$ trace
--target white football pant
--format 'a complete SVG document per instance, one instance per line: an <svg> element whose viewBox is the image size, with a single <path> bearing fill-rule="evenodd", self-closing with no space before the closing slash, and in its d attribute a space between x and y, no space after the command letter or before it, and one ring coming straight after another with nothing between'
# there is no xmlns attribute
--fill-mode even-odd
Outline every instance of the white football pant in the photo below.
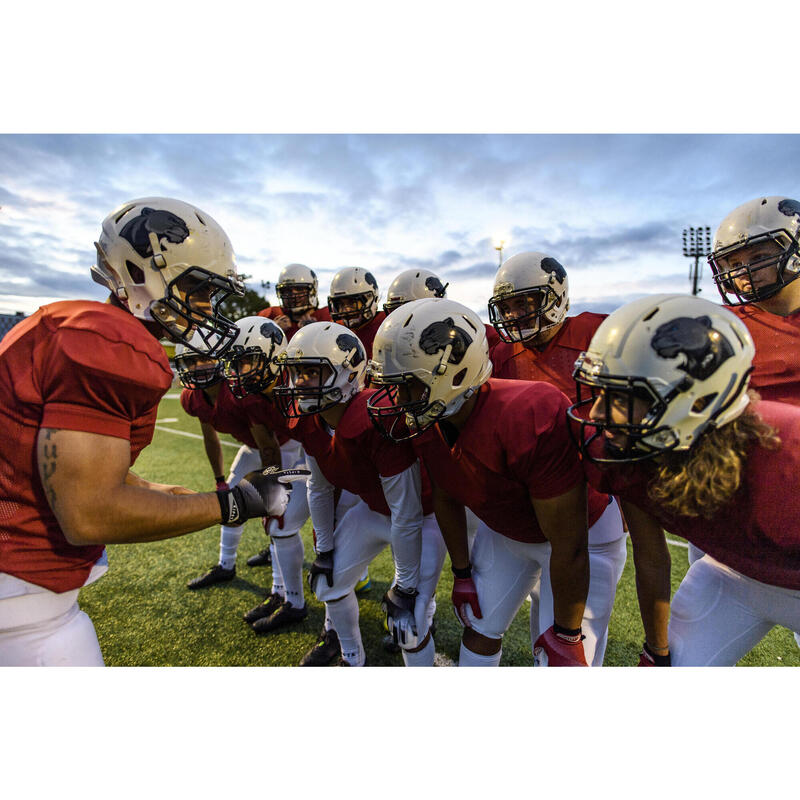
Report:
<svg viewBox="0 0 800 800"><path fill-rule="evenodd" d="M691 565L672 601L669 628L670 653L673 666L733 666L751 650L776 625L781 625L793 631L800 629L800 590L785 589L760 582L745 576L717 561L707 554Z"/></svg>

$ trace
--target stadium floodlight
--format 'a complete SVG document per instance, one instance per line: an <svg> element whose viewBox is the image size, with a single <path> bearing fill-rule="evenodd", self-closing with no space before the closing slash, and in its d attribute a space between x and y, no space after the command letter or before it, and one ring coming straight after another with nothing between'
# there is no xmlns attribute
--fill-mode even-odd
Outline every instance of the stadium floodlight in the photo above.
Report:
<svg viewBox="0 0 800 800"><path fill-rule="evenodd" d="M683 230L683 256L695 259L694 263L690 266L689 279L692 286L692 295L698 295L701 290L699 286L699 263L701 258L705 258L711 253L711 241L710 226L700 227L690 227Z"/></svg>
<svg viewBox="0 0 800 800"><path fill-rule="evenodd" d="M498 265L502 267L502 260L503 262L502 254L506 241L498 236L493 238L493 243L494 249L498 251Z"/></svg>

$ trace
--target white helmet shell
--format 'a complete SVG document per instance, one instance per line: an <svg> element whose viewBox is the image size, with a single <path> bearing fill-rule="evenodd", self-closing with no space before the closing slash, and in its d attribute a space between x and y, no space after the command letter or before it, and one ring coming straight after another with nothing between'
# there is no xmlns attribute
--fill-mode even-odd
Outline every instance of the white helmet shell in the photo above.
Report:
<svg viewBox="0 0 800 800"><path fill-rule="evenodd" d="M345 267L338 271L333 277L328 298L328 305L331 317L334 322L356 329L373 319L378 312L378 301L379 297L378 284L371 272L359 267ZM355 308L347 309L348 301L355 302Z"/></svg>
<svg viewBox="0 0 800 800"><path fill-rule="evenodd" d="M283 331L273 320L257 315L240 319L236 323L238 334L223 358L225 378L233 394L238 398L263 391L276 381L280 371L277 361L286 351L287 341Z"/></svg>
<svg viewBox="0 0 800 800"><path fill-rule="evenodd" d="M409 269L400 273L391 283L387 291L386 301L382 307L387 315L405 303L415 300L433 297L441 298L445 296L447 284L443 285L440 279L432 271L425 269Z"/></svg>

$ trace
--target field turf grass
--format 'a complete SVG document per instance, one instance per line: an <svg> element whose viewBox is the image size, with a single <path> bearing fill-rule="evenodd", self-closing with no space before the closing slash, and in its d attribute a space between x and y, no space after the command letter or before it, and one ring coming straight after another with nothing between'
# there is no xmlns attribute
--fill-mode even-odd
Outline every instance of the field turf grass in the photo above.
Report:
<svg viewBox="0 0 800 800"><path fill-rule="evenodd" d="M218 562L219 526L181 537L147 544L109 546L108 552L111 568L105 577L80 591L80 604L93 620L106 664L123 666L292 666L315 642L324 620L324 607L306 592L310 615L294 628L259 637L242 621L242 614L265 598L271 579L270 567L248 568L245 559L263 548L267 541L259 521L248 521L239 550L236 579L228 583L197 591L186 590L186 583ZM133 471L151 481L184 485L198 491L211 491L214 483L201 440L158 429L151 444L138 459ZM629 542L629 556L618 589L610 626L605 666L636 665L644 636L639 616ZM381 642L384 634L380 601L393 575L388 547L370 566L371 590L359 599L361 630L368 662L372 666L403 666L400 655L385 653ZM457 661L461 631L448 600L453 580L447 559L437 591L435 645L442 662ZM800 652L790 632L777 627L739 664L751 666L800 666ZM532 661L526 602L504 638L501 666L529 666ZM163 399L159 411L159 428L199 435L199 423L184 413L177 399L178 386ZM673 592L688 568L686 548L671 546ZM305 567L313 560L309 522L302 532L305 548ZM238 448L223 444L227 468ZM229 436L220 439L233 443Z"/></svg>

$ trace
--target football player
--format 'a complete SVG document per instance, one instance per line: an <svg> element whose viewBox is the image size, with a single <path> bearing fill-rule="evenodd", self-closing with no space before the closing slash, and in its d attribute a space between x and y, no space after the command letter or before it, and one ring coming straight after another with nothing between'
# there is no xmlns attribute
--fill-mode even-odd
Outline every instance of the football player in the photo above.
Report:
<svg viewBox="0 0 800 800"><path fill-rule="evenodd" d="M383 599L388 629L402 649L404 662L407 666L432 666L435 653L428 612L446 552L430 506L430 493L423 490L419 464L411 446L387 442L372 425L365 409L371 392L364 390L366 351L359 339L346 327L333 323L314 323L303 328L290 342L282 366L284 376L274 391L284 414L292 419L289 429L303 442L311 474L308 486L308 502L316 535L316 558L309 571L309 582L318 599L323 601L340 641L343 665L364 666L365 658L358 622L358 605L353 591L360 573L390 543L395 567L395 580ZM334 498L335 487L349 492L361 499L342 516L335 515Z"/></svg>
<svg viewBox="0 0 800 800"><path fill-rule="evenodd" d="M239 402L240 412L254 430L267 431L276 446L270 451L272 463L296 469L305 468L305 457L299 442L290 436L285 418L275 405L272 395L279 373L276 361L286 350L286 337L278 325L259 316L242 318L236 323L239 333L224 358L224 374L228 387ZM293 493L284 516L269 520L268 529L274 550L272 591L265 601L246 613L244 618L257 634L265 634L302 620L308 615L304 595L302 575L304 551L300 531L309 516L305 492ZM280 580L275 582L276 573Z"/></svg>
<svg viewBox="0 0 800 800"><path fill-rule="evenodd" d="M450 554L455 579L452 600L464 629L459 666L498 666L502 652L502 637L537 580L541 579L540 607L541 631L534 648L537 664L586 666L581 625L589 580L586 488L576 450L570 444L565 413L569 400L549 383L493 380L483 322L467 307L446 299L415 300L388 316L376 335L370 380L382 388L369 399L368 410L374 421L392 440L412 439L434 487L434 510ZM481 520L472 550L468 551L465 505ZM605 507L591 509L594 523Z"/></svg>
<svg viewBox="0 0 800 800"><path fill-rule="evenodd" d="M283 268L279 274L276 291L280 303L279 307L270 306L258 312L258 315L271 319L279 325L284 332L288 341L302 326L311 322L330 320L328 308L318 308L318 280L315 272L304 264L292 263Z"/></svg>
<svg viewBox="0 0 800 800"><path fill-rule="evenodd" d="M619 495L633 542L637 590L646 637L639 665L734 665L777 624L796 630L800 625L800 409L789 404L761 401L747 389L755 345L744 323L726 308L694 296L661 295L639 299L615 311L598 329L589 347L576 364L575 377L581 388L589 388L589 396L569 408L590 481L599 489ZM670 606L670 560L663 529L685 537L707 554L690 566Z"/></svg>
<svg viewBox="0 0 800 800"><path fill-rule="evenodd" d="M493 294L488 305L490 319L497 330L499 340L490 350L493 378L548 381L575 402L575 383L572 375L576 358L587 349L593 335L606 316L590 312L568 317L569 289L567 272L555 258L539 252L524 252L511 257L502 264L495 277ZM583 625L593 629L593 638L597 643L594 653L587 655L593 666L602 666L616 590L627 558L626 536L616 502L612 504L589 530L590 582ZM531 595L531 642L538 638L538 587Z"/></svg>
<svg viewBox="0 0 800 800"><path fill-rule="evenodd" d="M367 359L371 358L373 338L386 314L378 308L379 293L377 283L371 272L359 267L346 267L339 270L333 277L328 298L328 307L331 320L348 328L355 332L367 352Z"/></svg>
<svg viewBox="0 0 800 800"><path fill-rule="evenodd" d="M277 477L253 473L233 488L198 494L183 487L151 483L130 471L137 456L152 439L159 400L171 385L172 374L160 337L188 344L197 331L210 355L217 358L234 338L234 326L218 312L219 302L232 293L241 293L231 243L221 227L207 213L182 201L153 197L128 202L113 211L103 222L92 277L111 291L109 302L63 301L46 305L18 325L0 343L0 571L0 665L103 665L102 657L92 621L77 606L78 591L108 570L104 545L162 540L218 524L237 524L249 518L284 513L289 492Z"/></svg>

